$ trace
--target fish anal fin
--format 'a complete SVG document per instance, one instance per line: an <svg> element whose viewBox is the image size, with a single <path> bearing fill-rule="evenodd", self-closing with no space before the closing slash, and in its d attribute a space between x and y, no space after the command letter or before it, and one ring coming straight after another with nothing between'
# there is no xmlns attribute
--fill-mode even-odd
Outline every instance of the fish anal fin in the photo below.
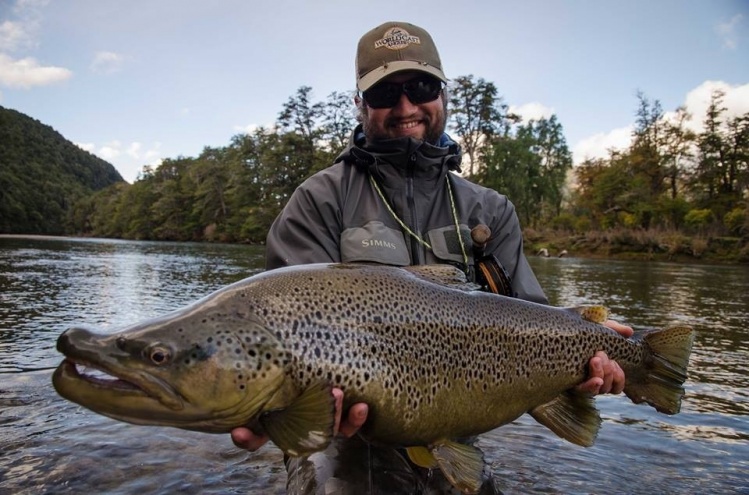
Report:
<svg viewBox="0 0 749 495"><path fill-rule="evenodd" d="M604 322L608 320L609 312L608 308L598 305L594 305L592 306L581 306L566 308L570 312L579 314L581 318L590 322L603 324Z"/></svg>
<svg viewBox="0 0 749 495"><path fill-rule="evenodd" d="M587 447L593 445L601 424L601 418L591 395L568 391L561 394L551 401L536 407L530 411L531 416L537 421L548 428L560 437L575 444Z"/></svg>
<svg viewBox="0 0 749 495"><path fill-rule="evenodd" d="M431 452L442 472L451 484L463 493L472 494L478 493L483 483L484 459L482 451L474 446L451 441L445 441L432 446Z"/></svg>
<svg viewBox="0 0 749 495"><path fill-rule="evenodd" d="M327 447L333 436L335 417L335 400L331 392L331 385L324 383L318 383L310 386L306 389L288 406L284 408L265 412L260 416L260 423L271 440L286 454L292 456L299 456L322 450Z"/></svg>
<svg viewBox="0 0 749 495"><path fill-rule="evenodd" d="M422 446L415 446L406 448L406 451L409 458L413 463L421 467L428 468L432 468L437 467L437 461L430 451L430 450Z"/></svg>

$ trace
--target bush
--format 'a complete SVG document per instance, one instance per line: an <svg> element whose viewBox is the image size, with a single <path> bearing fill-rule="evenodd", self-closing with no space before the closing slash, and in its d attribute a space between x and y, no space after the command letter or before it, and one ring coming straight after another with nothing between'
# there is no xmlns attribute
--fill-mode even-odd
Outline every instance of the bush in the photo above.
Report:
<svg viewBox="0 0 749 495"><path fill-rule="evenodd" d="M577 233L585 233L591 231L592 223L590 219L586 217L580 217L575 221L574 226L574 231Z"/></svg>
<svg viewBox="0 0 749 495"><path fill-rule="evenodd" d="M709 245L709 241L707 239L700 237L693 238L691 243L692 255L697 258L700 258L707 250Z"/></svg>
<svg viewBox="0 0 749 495"><path fill-rule="evenodd" d="M725 226L731 234L741 235L743 230L745 230L748 221L747 210L744 208L735 208L724 216L723 221Z"/></svg>
<svg viewBox="0 0 749 495"><path fill-rule="evenodd" d="M709 209L691 209L685 216L684 220L687 225L694 228L701 229L707 227L713 220L713 212Z"/></svg>

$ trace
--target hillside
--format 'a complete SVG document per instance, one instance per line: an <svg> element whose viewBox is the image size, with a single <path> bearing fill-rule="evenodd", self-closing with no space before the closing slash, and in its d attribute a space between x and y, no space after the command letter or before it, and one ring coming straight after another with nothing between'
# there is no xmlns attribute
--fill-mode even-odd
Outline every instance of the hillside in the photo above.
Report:
<svg viewBox="0 0 749 495"><path fill-rule="evenodd" d="M78 147L49 126L19 112L0 106L0 233L31 234L61 234L65 232L66 218L70 208L79 199L114 183L124 180L111 164Z"/></svg>

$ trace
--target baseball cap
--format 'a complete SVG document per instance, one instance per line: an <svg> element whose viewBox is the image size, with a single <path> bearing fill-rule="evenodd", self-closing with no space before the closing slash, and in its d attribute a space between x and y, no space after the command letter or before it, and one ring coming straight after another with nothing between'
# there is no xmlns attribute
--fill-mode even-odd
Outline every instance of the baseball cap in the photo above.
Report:
<svg viewBox="0 0 749 495"><path fill-rule="evenodd" d="M443 72L441 61L435 44L428 32L420 27L404 22L386 22L363 35L358 44L356 59L357 87L358 91L365 91L384 78L394 73L409 70L421 71L433 75L446 83L447 79Z"/></svg>

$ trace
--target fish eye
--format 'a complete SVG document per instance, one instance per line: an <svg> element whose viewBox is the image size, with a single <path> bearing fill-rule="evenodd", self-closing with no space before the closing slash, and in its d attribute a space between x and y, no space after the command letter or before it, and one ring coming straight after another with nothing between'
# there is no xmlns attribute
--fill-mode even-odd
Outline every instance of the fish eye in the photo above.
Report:
<svg viewBox="0 0 749 495"><path fill-rule="evenodd" d="M148 357L154 365L161 366L166 364L170 361L171 355L171 351L167 348L161 345L157 345L149 348L147 352Z"/></svg>

